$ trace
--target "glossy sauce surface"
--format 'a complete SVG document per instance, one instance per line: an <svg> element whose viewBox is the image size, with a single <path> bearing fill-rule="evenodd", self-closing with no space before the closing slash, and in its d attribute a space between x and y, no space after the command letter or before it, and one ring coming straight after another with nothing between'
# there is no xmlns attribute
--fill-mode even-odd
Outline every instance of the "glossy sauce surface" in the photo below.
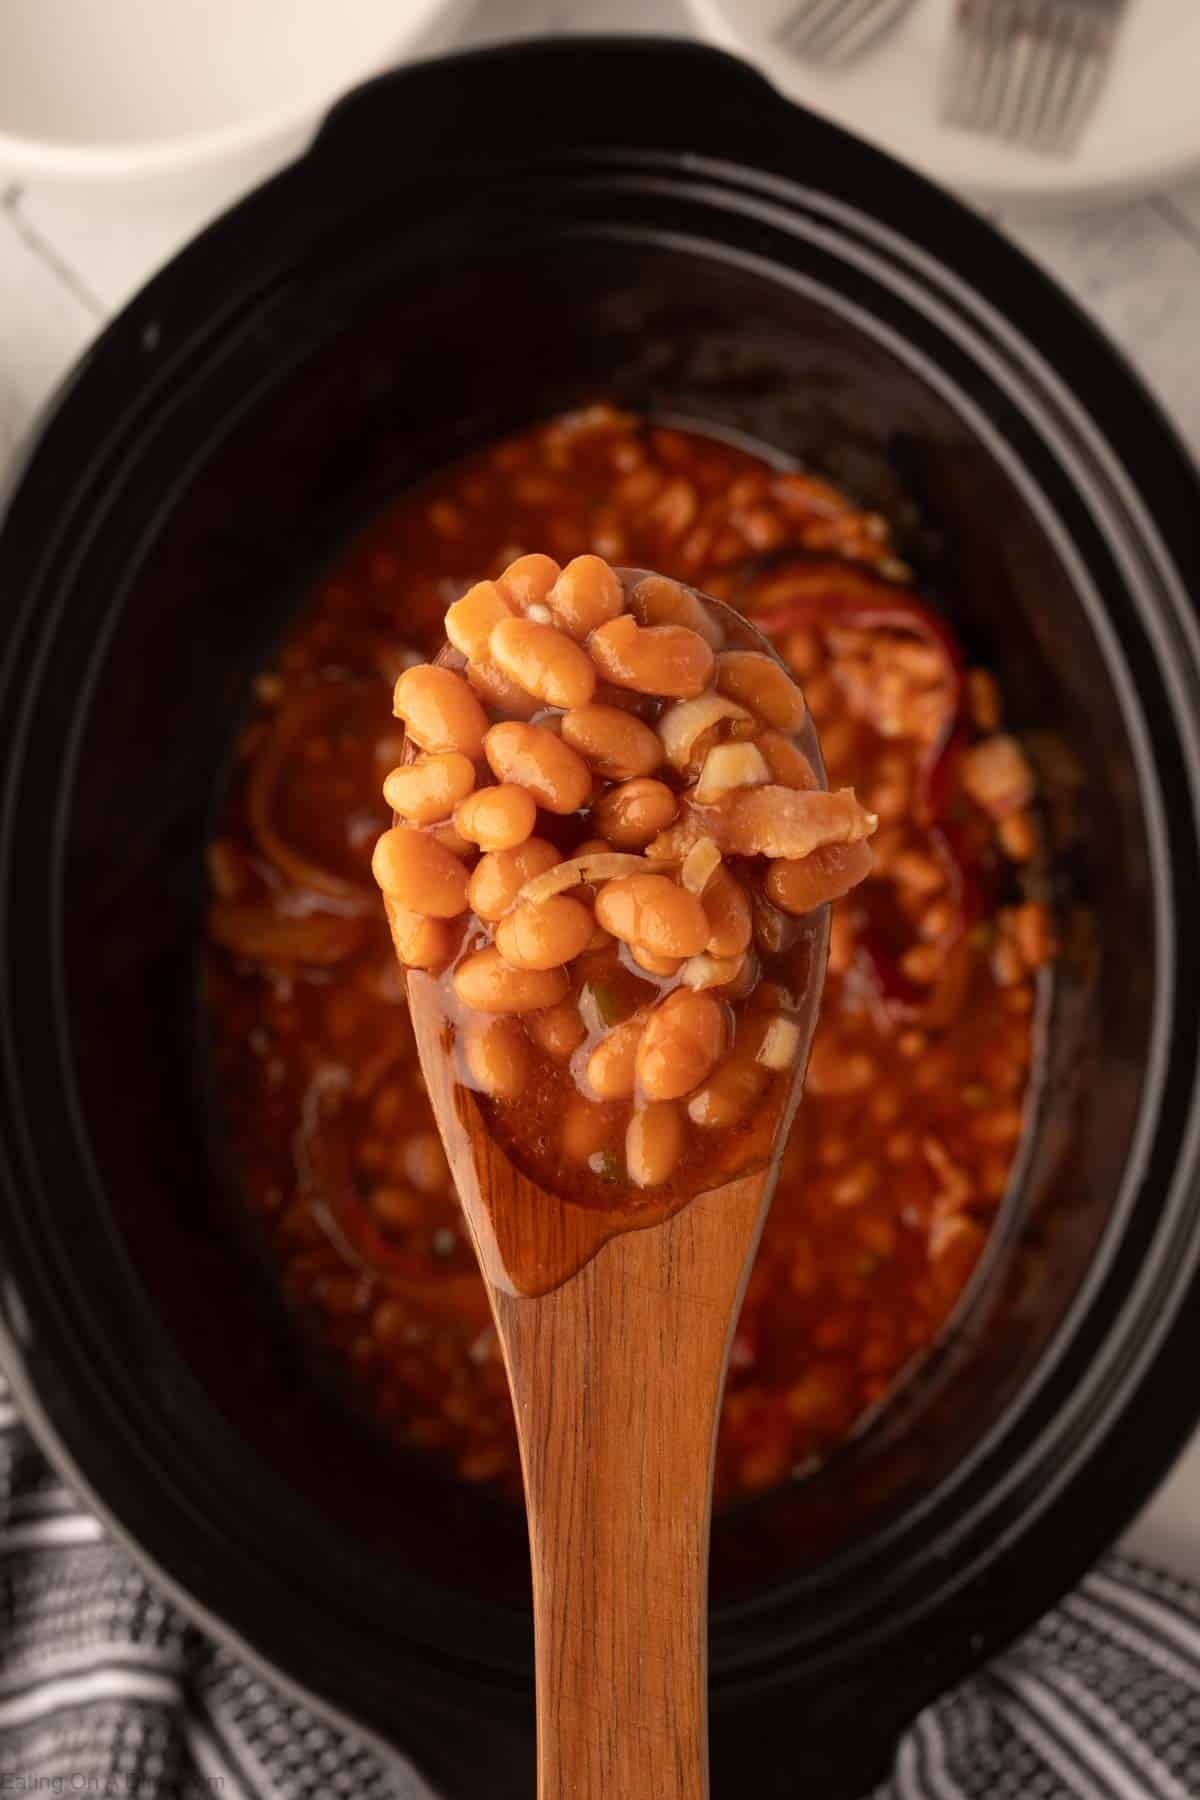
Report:
<svg viewBox="0 0 1200 1800"><path fill-rule="evenodd" d="M832 785L852 784L882 820L872 881L834 907L830 969L802 1115L791 1138L734 1346L718 1451L718 1498L758 1491L827 1454L936 1333L961 1292L1003 1197L1019 1132L1031 1058L1035 978L1054 948L1038 886L1039 838L1027 765L1001 729L1000 698L983 670L967 671L943 618L908 594L884 525L812 476L775 470L741 449L596 409L533 431L447 471L376 519L326 579L263 676L210 862L214 893L210 985L216 1065L247 1204L301 1328L322 1344L365 1414L400 1444L435 1455L466 1480L519 1488L507 1391L484 1299L421 1084L399 974L369 873L372 844L390 820L379 787L402 749L390 688L407 660L435 650L446 606L469 584L537 545L563 560L586 551L674 575L750 611L797 673L817 722Z"/></svg>

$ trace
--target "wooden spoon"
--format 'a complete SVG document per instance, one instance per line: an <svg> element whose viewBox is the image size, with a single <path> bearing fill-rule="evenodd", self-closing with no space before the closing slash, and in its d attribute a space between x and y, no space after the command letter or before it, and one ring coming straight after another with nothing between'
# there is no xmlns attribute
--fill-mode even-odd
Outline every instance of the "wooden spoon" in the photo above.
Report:
<svg viewBox="0 0 1200 1800"><path fill-rule="evenodd" d="M709 1792L707 1733L707 1586L714 1447L729 1346L801 1086L823 981L828 933L827 907L812 919L811 972L790 1104L783 1109L769 1165L684 1202L668 1215L581 1207L541 1189L493 1142L474 1094L457 1084L435 977L408 971L409 1003L423 1074L488 1291L515 1407L528 1511L535 1614L539 1800L701 1800ZM709 600L743 642L750 630L737 615ZM810 722L804 747L818 773L823 766ZM771 648L754 632L754 648Z"/></svg>

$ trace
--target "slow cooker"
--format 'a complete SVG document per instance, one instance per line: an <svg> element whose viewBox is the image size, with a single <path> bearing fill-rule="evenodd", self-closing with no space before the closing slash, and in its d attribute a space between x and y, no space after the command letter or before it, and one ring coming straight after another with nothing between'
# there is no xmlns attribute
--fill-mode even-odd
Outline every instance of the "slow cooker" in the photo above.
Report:
<svg viewBox="0 0 1200 1800"><path fill-rule="evenodd" d="M822 1471L717 1517L711 1664L715 1793L858 1795L884 1772L897 1736L919 1708L1029 1625L1089 1565L1147 1496L1197 1420L1197 1178L1198 884L1200 489L1185 452L1117 353L1051 283L982 220L884 156L784 102L758 75L721 53L669 41L567 38L460 55L379 78L337 106L306 156L221 218L145 287L72 373L27 447L0 536L2 667L0 1357L37 1435L93 1507L195 1617L306 1696L411 1757L448 1796L532 1791L532 1643L520 1517L467 1491L443 1503L364 1440L296 1348L232 1222L211 1127L197 972L204 904L202 850L251 674L335 546L388 497L469 447L594 396L734 434L822 469L882 510L920 517L923 576L952 598L955 623L1005 686L1014 727L1032 749L1065 743L1083 778L1057 797L1054 756L1041 769L1047 804L1074 807L1074 832L1054 874L1063 955L1043 1034L1041 1083L1000 1230L953 1323L914 1380Z"/></svg>

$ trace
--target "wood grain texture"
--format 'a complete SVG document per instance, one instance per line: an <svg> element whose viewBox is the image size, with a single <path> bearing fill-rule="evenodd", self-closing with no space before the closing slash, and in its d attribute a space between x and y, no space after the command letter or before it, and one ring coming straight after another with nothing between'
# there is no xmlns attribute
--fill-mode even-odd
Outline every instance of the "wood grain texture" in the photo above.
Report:
<svg viewBox="0 0 1200 1800"><path fill-rule="evenodd" d="M707 1596L713 1450L728 1348L764 1206L763 1173L694 1200L661 1225L613 1237L575 1277L551 1294L534 1299L493 1292L493 1307L515 1404L528 1505L535 1615L540 1800L700 1800L708 1794L707 1705Z"/></svg>
<svg viewBox="0 0 1200 1800"><path fill-rule="evenodd" d="M579 1207L543 1191L520 1172L489 1136L475 1096L458 1086L434 979L409 971L409 1002L424 1076L488 1289L514 1402L528 1507L535 1613L540 1800L703 1800L708 1793L707 1710L707 1585L714 1444L729 1345L775 1175L774 1165L673 1207L630 1214Z"/></svg>

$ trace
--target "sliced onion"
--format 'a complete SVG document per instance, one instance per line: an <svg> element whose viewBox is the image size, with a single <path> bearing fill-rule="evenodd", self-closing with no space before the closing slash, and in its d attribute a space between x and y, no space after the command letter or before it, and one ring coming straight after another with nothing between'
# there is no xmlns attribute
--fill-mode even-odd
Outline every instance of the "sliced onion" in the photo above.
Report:
<svg viewBox="0 0 1200 1800"><path fill-rule="evenodd" d="M527 881L519 892L518 901L537 904L575 885L591 881L605 881L631 875L657 872L667 865L662 861L635 854L607 851L586 853L558 864Z"/></svg>
<svg viewBox="0 0 1200 1800"><path fill-rule="evenodd" d="M733 789L764 785L771 780L769 768L761 752L753 742L735 742L715 746L708 751L695 790L694 798L699 805L712 805Z"/></svg>
<svg viewBox="0 0 1200 1800"><path fill-rule="evenodd" d="M738 977L745 963L745 954L722 958L703 953L687 960L680 972L680 979L683 984L697 991L712 987L727 985Z"/></svg>
<svg viewBox="0 0 1200 1800"><path fill-rule="evenodd" d="M246 809L251 831L267 859L295 886L316 891L342 903L342 909L349 914L374 912L378 902L376 894L313 861L301 850L288 843L275 823L274 808L276 791L288 759L304 737L317 734L324 712L347 701L347 689L340 685L321 683L285 701L275 717L264 747L255 760L247 784Z"/></svg>
<svg viewBox="0 0 1200 1800"><path fill-rule="evenodd" d="M793 1066L798 1056L800 1044L800 1028L792 1021L778 1015L770 1021L755 1059L759 1064L772 1070L781 1071Z"/></svg>
<svg viewBox="0 0 1200 1800"><path fill-rule="evenodd" d="M684 858L680 870L680 883L686 890L698 896L702 894L722 861L721 851L714 838L705 836L691 846Z"/></svg>
<svg viewBox="0 0 1200 1800"><path fill-rule="evenodd" d="M750 713L738 703L710 690L696 698L677 702L667 708L658 721L657 728L669 762L676 768L684 769L690 760L695 743L702 734L723 719L751 719Z"/></svg>
<svg viewBox="0 0 1200 1800"><path fill-rule="evenodd" d="M327 966L337 964L356 952L362 944L366 927L362 918L325 912L285 913L277 910L267 898L239 900L218 900L209 911L209 932L214 941L236 956L257 962Z"/></svg>

